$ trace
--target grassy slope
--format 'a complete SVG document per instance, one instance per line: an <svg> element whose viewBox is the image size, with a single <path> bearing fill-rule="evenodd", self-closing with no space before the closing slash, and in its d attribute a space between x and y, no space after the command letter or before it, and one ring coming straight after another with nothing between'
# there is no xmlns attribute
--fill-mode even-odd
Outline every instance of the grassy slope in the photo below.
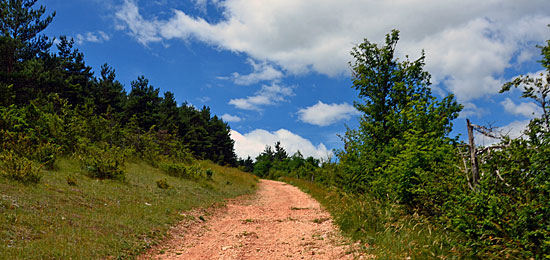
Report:
<svg viewBox="0 0 550 260"><path fill-rule="evenodd" d="M214 169L213 181L202 180L197 182L176 178L166 175L160 170L145 164L128 164L125 182L109 180L95 180L81 175L78 162L63 158L57 165L58 170L47 172L39 184L26 186L0 177L0 259L70 259L131 258L161 239L171 225L182 219L180 212L195 207L206 207L227 198L253 192L257 180L252 176L234 169L221 167L207 162L200 162L201 166ZM170 189L159 189L155 182L161 179L167 179ZM68 186L66 177L70 175L76 178L77 186Z"/></svg>
<svg viewBox="0 0 550 260"><path fill-rule="evenodd" d="M415 215L411 216L395 205L381 205L374 200L365 196L354 196L333 190L311 182L293 178L283 177L281 180L298 187L320 202L331 214L343 233L356 241L361 241L362 249L368 253L377 256L377 259L460 259L460 253L450 247L451 242L459 239L453 233L434 226L428 219Z"/></svg>

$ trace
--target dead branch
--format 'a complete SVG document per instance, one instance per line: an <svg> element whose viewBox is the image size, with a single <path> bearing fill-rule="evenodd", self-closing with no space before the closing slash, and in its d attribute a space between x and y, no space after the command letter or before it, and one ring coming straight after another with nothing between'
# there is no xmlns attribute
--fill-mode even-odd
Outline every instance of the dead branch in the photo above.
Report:
<svg viewBox="0 0 550 260"><path fill-rule="evenodd" d="M499 170L497 169L496 168L495 172L499 179L508 187L510 187L510 184L506 183L506 182L502 176L500 174Z"/></svg>

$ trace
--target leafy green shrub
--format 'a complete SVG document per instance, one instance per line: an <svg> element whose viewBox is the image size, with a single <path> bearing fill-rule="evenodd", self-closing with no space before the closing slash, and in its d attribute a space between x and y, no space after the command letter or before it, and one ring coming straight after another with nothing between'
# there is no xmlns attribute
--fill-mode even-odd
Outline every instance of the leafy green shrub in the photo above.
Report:
<svg viewBox="0 0 550 260"><path fill-rule="evenodd" d="M160 169L161 169L167 173L168 175L181 178L190 178L187 167L184 164L180 163L166 163L162 162L158 164Z"/></svg>
<svg viewBox="0 0 550 260"><path fill-rule="evenodd" d="M92 178L105 179L112 179L123 180L125 177L124 173L125 157L121 148L115 146L111 147L100 148L96 146L89 146L79 157L87 174Z"/></svg>
<svg viewBox="0 0 550 260"><path fill-rule="evenodd" d="M60 152L61 150L60 146L53 143L47 142L48 143L44 143L37 146L35 151L32 155L34 159L35 159L40 163L47 169L49 170L53 170L54 168L55 161L57 160L57 156Z"/></svg>
<svg viewBox="0 0 550 260"><path fill-rule="evenodd" d="M213 171L211 168L208 168L205 173L206 173L206 176L208 180L211 180L214 172Z"/></svg>
<svg viewBox="0 0 550 260"><path fill-rule="evenodd" d="M77 185L77 181L75 176L71 174L70 176L69 174L66 178L67 184L71 186L75 186Z"/></svg>
<svg viewBox="0 0 550 260"><path fill-rule="evenodd" d="M167 182L167 181L166 177L165 179L161 179L156 181L157 187L161 189L166 189L170 188L170 186Z"/></svg>
<svg viewBox="0 0 550 260"><path fill-rule="evenodd" d="M36 105L32 104L24 107L19 107L13 106L0 108L0 148L7 150L11 150L30 159L38 162L48 169L53 169L54 164L57 156L61 150L60 146L54 142L58 129L62 128L60 119L57 115L41 111Z"/></svg>
<svg viewBox="0 0 550 260"><path fill-rule="evenodd" d="M41 167L37 167L32 161L25 157L19 155L13 151L9 150L0 155L0 175L26 184L31 183L38 183L42 177Z"/></svg>
<svg viewBox="0 0 550 260"><path fill-rule="evenodd" d="M181 178L194 179L208 178L208 173L198 165L188 166L182 163L167 163L163 162L159 163L159 167L167 173L168 175Z"/></svg>
<svg viewBox="0 0 550 260"><path fill-rule="evenodd" d="M191 178L195 179L206 178L206 174L204 169L197 165L193 165L193 166L188 167L188 173L191 177Z"/></svg>

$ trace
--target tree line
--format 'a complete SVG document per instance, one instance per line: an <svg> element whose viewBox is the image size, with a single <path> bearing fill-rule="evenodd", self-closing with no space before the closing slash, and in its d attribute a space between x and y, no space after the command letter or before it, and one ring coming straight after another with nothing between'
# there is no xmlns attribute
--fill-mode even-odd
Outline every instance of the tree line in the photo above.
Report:
<svg viewBox="0 0 550 260"><path fill-rule="evenodd" d="M74 40L65 36L60 36L54 49L54 41L41 33L54 19L56 13L46 14L45 6L35 7L37 0L1 0L0 6L0 140L3 150L3 159L14 156L52 165L56 156L95 150L90 147L105 149L120 148L124 153L146 157L162 156L176 158L187 158L187 154L199 159L206 159L221 164L236 165L236 159L229 125L216 115L212 115L209 107L196 108L186 103L178 105L172 92L164 92L161 97L160 89L152 86L143 75L132 81L129 94L117 79L115 69L106 64L101 67L99 73L95 75L92 68L85 63L84 54L74 47Z"/></svg>

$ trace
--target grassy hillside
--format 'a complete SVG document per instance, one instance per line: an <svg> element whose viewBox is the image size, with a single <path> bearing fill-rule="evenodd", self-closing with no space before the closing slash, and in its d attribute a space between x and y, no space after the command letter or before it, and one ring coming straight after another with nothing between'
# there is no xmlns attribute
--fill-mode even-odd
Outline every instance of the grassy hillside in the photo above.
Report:
<svg viewBox="0 0 550 260"><path fill-rule="evenodd" d="M125 259L131 258L161 239L171 225L182 219L181 212L196 207L205 207L228 198L253 192L256 187L256 179L250 175L231 168L225 168L205 161L196 163L205 169L211 168L214 172L211 180L203 179L193 181L169 176L161 170L142 163L129 163L126 168L126 177L124 181L92 179L81 173L81 167L78 161L64 158L56 163L56 170L46 172L40 183L33 185L26 185L0 177L0 259L98 259L102 258ZM166 189L158 188L157 180L165 180L170 187Z"/></svg>

